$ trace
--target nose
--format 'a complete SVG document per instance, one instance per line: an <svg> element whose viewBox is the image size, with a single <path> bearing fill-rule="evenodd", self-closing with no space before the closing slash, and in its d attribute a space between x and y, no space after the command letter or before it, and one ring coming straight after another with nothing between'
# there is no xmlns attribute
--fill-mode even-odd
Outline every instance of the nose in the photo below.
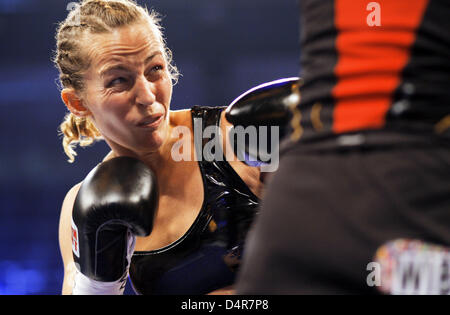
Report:
<svg viewBox="0 0 450 315"><path fill-rule="evenodd" d="M150 106L155 102L156 98L155 92L156 94L154 83L148 80L144 75L136 79L135 87L136 103L140 105L145 107Z"/></svg>

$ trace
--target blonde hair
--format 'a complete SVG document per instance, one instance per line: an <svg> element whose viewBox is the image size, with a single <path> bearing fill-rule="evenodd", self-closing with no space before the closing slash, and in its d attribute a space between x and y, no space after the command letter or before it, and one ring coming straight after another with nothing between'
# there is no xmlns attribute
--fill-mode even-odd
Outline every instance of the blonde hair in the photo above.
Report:
<svg viewBox="0 0 450 315"><path fill-rule="evenodd" d="M130 25L135 23L148 21L156 29L155 33L164 47L164 54L172 81L176 84L179 74L177 69L172 63L172 53L167 47L162 31L159 14L154 11L149 12L146 8L141 7L131 0L80 0L80 3L70 3L75 5L64 21L60 23L57 29L56 38L57 47L54 62L59 71L60 88L72 88L78 92L84 91L83 74L90 66L90 60L82 49L82 40L86 34L95 34L110 33L116 28ZM83 147L103 138L90 117L78 117L71 113L67 113L59 128L63 139L63 148L71 164L75 159L76 153L74 148L78 144Z"/></svg>

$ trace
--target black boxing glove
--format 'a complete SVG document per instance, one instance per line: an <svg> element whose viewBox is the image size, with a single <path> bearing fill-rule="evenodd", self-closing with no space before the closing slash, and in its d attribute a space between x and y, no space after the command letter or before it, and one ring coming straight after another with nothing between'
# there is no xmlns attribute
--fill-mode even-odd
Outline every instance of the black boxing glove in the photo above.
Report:
<svg viewBox="0 0 450 315"><path fill-rule="evenodd" d="M128 268L134 248L135 236L148 236L152 230L154 217L158 204L158 187L155 175L142 161L129 157L117 157L102 163L92 170L83 182L75 200L72 216L72 238L73 256L77 272L73 290L73 294L122 294L124 289L128 273Z"/></svg>
<svg viewBox="0 0 450 315"><path fill-rule="evenodd" d="M272 163L274 158L273 154L277 152L279 143L289 132L289 123L292 117L292 108L299 104L300 98L298 88L300 84L300 78L293 77L269 82L255 87L244 93L237 98L227 107L225 115L226 119L234 126L229 132L229 139L231 144L238 159L252 166L258 166L262 164L258 162L268 163Z"/></svg>

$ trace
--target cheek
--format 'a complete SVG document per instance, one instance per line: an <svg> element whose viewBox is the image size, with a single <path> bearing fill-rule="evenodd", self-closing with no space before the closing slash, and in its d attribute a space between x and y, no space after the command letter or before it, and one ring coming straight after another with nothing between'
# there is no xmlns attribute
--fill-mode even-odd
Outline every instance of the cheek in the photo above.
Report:
<svg viewBox="0 0 450 315"><path fill-rule="evenodd" d="M128 117L130 114L130 107L128 101L125 97L119 95L115 95L105 98L98 98L96 103L94 103L91 111L93 115L95 121L99 128L101 132L108 132L112 129L114 130L127 125Z"/></svg>
<svg viewBox="0 0 450 315"><path fill-rule="evenodd" d="M160 81L158 87L160 97L161 98L157 100L165 106L165 107L169 108L170 102L171 100L173 87L172 82L168 74L164 79Z"/></svg>

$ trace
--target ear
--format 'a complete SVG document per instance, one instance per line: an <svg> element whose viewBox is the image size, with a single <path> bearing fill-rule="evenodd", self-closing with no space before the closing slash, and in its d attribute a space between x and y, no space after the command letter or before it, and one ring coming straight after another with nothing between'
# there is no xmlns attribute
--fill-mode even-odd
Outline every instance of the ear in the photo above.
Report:
<svg viewBox="0 0 450 315"><path fill-rule="evenodd" d="M78 97L73 89L66 89L68 88L61 90L61 97L63 101L67 107L70 111L72 113L76 116L83 117L89 116L91 113L88 108L86 108L83 104L82 100Z"/></svg>

